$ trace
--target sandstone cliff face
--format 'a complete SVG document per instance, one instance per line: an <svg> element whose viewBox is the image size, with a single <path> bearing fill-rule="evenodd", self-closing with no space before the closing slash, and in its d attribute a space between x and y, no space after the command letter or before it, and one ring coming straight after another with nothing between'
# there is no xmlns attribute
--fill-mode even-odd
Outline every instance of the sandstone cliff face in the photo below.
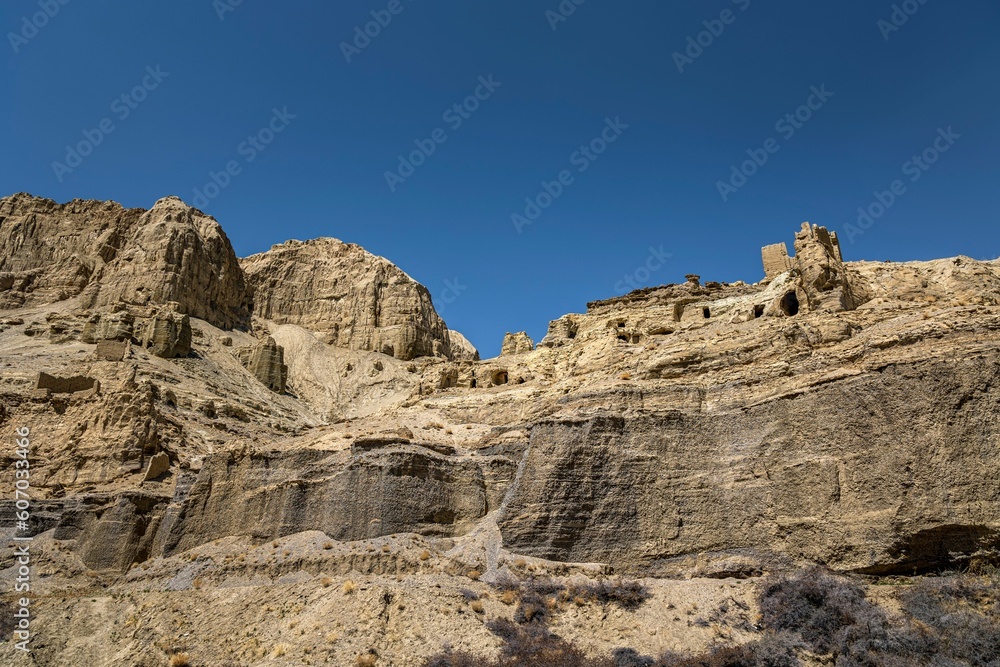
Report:
<svg viewBox="0 0 1000 667"><path fill-rule="evenodd" d="M892 365L869 375L850 378L737 410L701 410L629 417L607 417L542 423L534 428L524 470L501 525L506 549L560 561L607 562L620 569L647 576L683 575L712 555L721 571L751 573L769 568L777 557L802 558L838 569L884 574L931 570L947 564L951 556L1000 547L1000 478L994 473L1000 463L1000 394L993 390L1000 379L1000 359L994 353L981 353L961 361ZM734 567L728 554L743 555L742 567Z"/></svg>
<svg viewBox="0 0 1000 667"><path fill-rule="evenodd" d="M407 532L449 537L464 534L499 503L501 491L513 476L515 464L505 459L485 458L481 462L458 459L446 448L412 444L406 439L381 436L358 441L350 452L296 450L282 453L267 453L248 449L211 456L191 488L180 516L164 545L167 555L226 536L245 535L264 541L309 530L321 530L335 539L349 541Z"/></svg>
<svg viewBox="0 0 1000 667"><path fill-rule="evenodd" d="M376 351L404 360L422 356L451 357L448 328L434 310L429 292L390 262L367 252L355 245L328 238L305 242L292 241L272 247L269 251L241 260L253 296L255 316L281 324L295 324L322 334L328 344L348 349Z"/></svg>
<svg viewBox="0 0 1000 667"><path fill-rule="evenodd" d="M158 201L151 210L140 217L120 251L105 269L85 305L98 308L121 302L140 305L176 302L181 313L202 319L222 328L229 328L247 324L249 320L249 302L239 264L228 238L215 220L188 206L176 197L168 197Z"/></svg>
<svg viewBox="0 0 1000 667"><path fill-rule="evenodd" d="M75 200L63 205L22 193L0 199L0 308L11 308L32 304L57 302L78 294L99 276L105 265L116 257L143 212L136 209L125 209L116 203Z"/></svg>
<svg viewBox="0 0 1000 667"><path fill-rule="evenodd" d="M48 200L20 194L0 200L0 308L56 302L81 294L81 306L102 309L121 303L143 306L176 302L181 312L226 328L248 323L249 305L239 265L230 243L218 223L172 196L159 200L150 211L126 209L113 202L73 201L63 205Z"/></svg>

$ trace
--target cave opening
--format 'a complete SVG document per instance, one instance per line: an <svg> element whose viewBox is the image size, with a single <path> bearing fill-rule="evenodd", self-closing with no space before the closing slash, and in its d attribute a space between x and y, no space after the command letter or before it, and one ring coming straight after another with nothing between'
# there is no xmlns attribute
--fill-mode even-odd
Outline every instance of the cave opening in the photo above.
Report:
<svg viewBox="0 0 1000 667"><path fill-rule="evenodd" d="M507 370L500 370L494 372L492 376L492 383L495 385L502 385L507 384L509 380L509 376Z"/></svg>
<svg viewBox="0 0 1000 667"><path fill-rule="evenodd" d="M781 298L780 307L783 313L787 316L794 316L798 314L800 306L799 301L795 292L793 291L787 293Z"/></svg>
<svg viewBox="0 0 1000 667"><path fill-rule="evenodd" d="M756 319L762 317L765 309L765 305L755 305L753 310L754 318Z"/></svg>
<svg viewBox="0 0 1000 667"><path fill-rule="evenodd" d="M711 316L711 312L709 307L704 307L703 310L703 317L708 320Z"/></svg>

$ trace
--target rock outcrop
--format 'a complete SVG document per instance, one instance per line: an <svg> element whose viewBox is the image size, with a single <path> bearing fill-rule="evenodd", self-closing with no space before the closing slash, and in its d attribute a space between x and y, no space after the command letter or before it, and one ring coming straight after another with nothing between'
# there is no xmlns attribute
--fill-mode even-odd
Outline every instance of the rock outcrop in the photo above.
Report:
<svg viewBox="0 0 1000 667"><path fill-rule="evenodd" d="M500 356L506 356L520 354L533 351L535 347L534 343L527 333L522 331L517 333L506 333L502 344Z"/></svg>
<svg viewBox="0 0 1000 667"><path fill-rule="evenodd" d="M453 330L448 330L449 344L452 359L458 361L480 361L480 356L479 352L476 348L464 335L457 331Z"/></svg>
<svg viewBox="0 0 1000 667"><path fill-rule="evenodd" d="M79 294L98 278L105 265L117 256L143 212L136 209L125 209L116 203L75 200L61 206L50 200L21 193L0 199L0 308L11 308L27 305L58 302Z"/></svg>
<svg viewBox="0 0 1000 667"><path fill-rule="evenodd" d="M240 348L235 351L237 357L242 365L250 371L260 382L273 391L280 394L285 393L288 373L288 368L284 361L284 349L278 345L272 337L269 336L257 344Z"/></svg>
<svg viewBox="0 0 1000 667"><path fill-rule="evenodd" d="M176 312L180 305L175 303L141 308L128 306L119 303L114 305L110 312L98 312L89 316L80 333L79 339L85 343L98 344L107 341L130 342L147 349L156 356L163 358L178 358L187 356L191 352L192 332L189 316Z"/></svg>
<svg viewBox="0 0 1000 667"><path fill-rule="evenodd" d="M144 475L143 481L151 481L156 479L165 473L169 470L169 456L164 452L159 452L150 458L147 468Z"/></svg>
<svg viewBox="0 0 1000 667"><path fill-rule="evenodd" d="M249 301L239 264L228 239L216 221L172 196L159 200L150 211L123 208L117 203L74 200L61 206L50 200L20 194L0 199L0 308L61 301L80 294L82 307L104 309L120 303L144 306L176 302L180 313L200 318L226 329L249 322Z"/></svg>
<svg viewBox="0 0 1000 667"><path fill-rule="evenodd" d="M679 576L692 569L695 554L725 563L731 553L743 554L748 574L788 557L822 563L836 569L877 574L909 574L948 566L952 557L1000 547L1000 481L987 471L1000 462L1000 450L992 416L1000 411L1000 394L990 389L1000 383L1000 359L988 353L956 362L906 363L820 385L784 397L732 410L721 407L654 416L608 417L540 423L532 430L529 454L501 525L505 548L557 561L612 563L616 568L645 576ZM955 419L953 410L961 402L961 418Z"/></svg>
<svg viewBox="0 0 1000 667"><path fill-rule="evenodd" d="M838 237L824 227L804 223L795 238L795 257L789 257L784 243L775 244L762 248L762 257L767 278L772 279L787 271L796 271L799 284L795 295L784 295L772 305L772 312L780 311L787 314L800 308L816 311L827 311L852 310L866 302L870 297L869 291L860 277L852 274L843 261Z"/></svg>
<svg viewBox="0 0 1000 667"><path fill-rule="evenodd" d="M343 243L330 237L305 242L291 241L272 247L269 251L246 258L242 263L253 298L255 316L280 324L295 324L319 333L328 344L347 349L376 351L403 360L424 356L452 357L447 326L435 311L428 291L389 261L371 254L356 245Z"/></svg>

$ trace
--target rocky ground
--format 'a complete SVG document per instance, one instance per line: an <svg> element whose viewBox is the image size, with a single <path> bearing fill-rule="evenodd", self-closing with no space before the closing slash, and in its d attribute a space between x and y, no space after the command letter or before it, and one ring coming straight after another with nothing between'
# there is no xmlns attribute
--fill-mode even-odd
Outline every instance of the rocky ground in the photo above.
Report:
<svg viewBox="0 0 1000 667"><path fill-rule="evenodd" d="M633 611L585 601L557 610L550 628L592 652L628 646L646 655L753 639L759 577L813 563L876 581L986 563L995 557L1000 526L1000 263L963 257L911 263L844 262L835 236L807 224L795 237L795 257L764 253L769 276L756 284L687 283L637 291L556 319L538 345L522 334L509 335L499 358L485 360L435 313L428 291L386 260L334 239L284 243L261 255L238 260L217 222L171 197L142 212L102 202L57 203L21 194L0 200L0 486L14 489L16 428L31 428L33 654L0 644L3 664L166 665L172 653L187 652L195 665L351 664L370 652L378 665L417 665L444 646L495 655L501 642L485 623L516 613L496 584L509 576L579 581L621 576L642 580L652 597ZM17 566L11 541L0 552L5 603L13 603ZM13 495L0 502L0 530L15 536Z"/></svg>

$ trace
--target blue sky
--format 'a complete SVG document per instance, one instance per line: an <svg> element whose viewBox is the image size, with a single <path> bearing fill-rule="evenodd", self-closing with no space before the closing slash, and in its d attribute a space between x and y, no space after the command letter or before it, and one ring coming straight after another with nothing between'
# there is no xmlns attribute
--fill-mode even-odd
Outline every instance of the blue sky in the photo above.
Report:
<svg viewBox="0 0 1000 667"><path fill-rule="evenodd" d="M789 240L806 219L840 232L846 259L909 260L963 254L982 259L1000 256L998 221L1000 6L990 0L813 3L748 0L676 1L520 0L486 3L415 0L349 2L230 0L118 1L6 0L1 7L0 192L26 191L62 202L74 198L112 199L137 208L174 193L219 219L241 257L290 238L337 237L389 258L429 288L448 325L465 333L487 357L497 353L504 331L526 330L538 341L550 320L634 287L679 282L690 272L718 281L761 280L760 245Z"/></svg>

